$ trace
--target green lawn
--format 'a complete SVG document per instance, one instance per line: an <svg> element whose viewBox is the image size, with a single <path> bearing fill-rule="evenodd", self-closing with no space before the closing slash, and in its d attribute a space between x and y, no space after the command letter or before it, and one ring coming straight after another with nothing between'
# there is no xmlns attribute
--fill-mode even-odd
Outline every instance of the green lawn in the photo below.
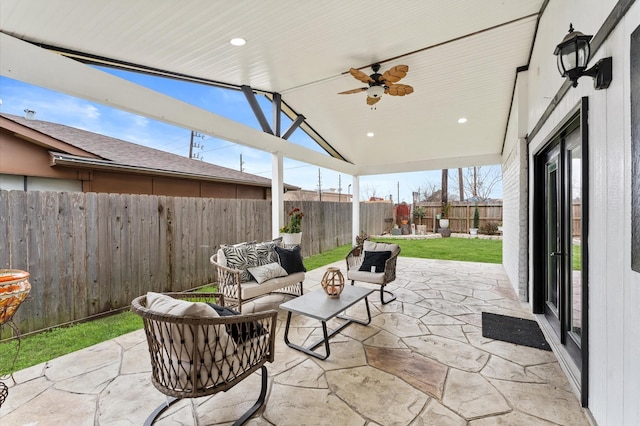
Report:
<svg viewBox="0 0 640 426"><path fill-rule="evenodd" d="M142 328L142 319L129 311L118 314L66 327L61 327L25 337L21 341L20 352L13 371L20 370L107 340L114 338L132 331ZM11 367L16 353L17 342L15 340L0 344L0 375L6 375Z"/></svg>
<svg viewBox="0 0 640 426"><path fill-rule="evenodd" d="M579 245L575 245L575 243L572 247L572 269L575 270L581 270L582 268L582 261L581 259L582 255L581 250L581 246Z"/></svg>
<svg viewBox="0 0 640 426"><path fill-rule="evenodd" d="M23 369L127 333L142 328L142 319L129 311L115 315L65 327L61 327L34 335L28 336L22 339L20 352L13 371ZM494 263L502 263L502 240L444 238L442 239L408 240L396 239L380 239L379 241L396 243L401 245L401 257L409 257ZM304 264L309 271L343 259L352 246L345 245L304 259ZM16 350L16 341L0 343L0 375L6 375L11 367ZM215 287L208 286L198 291L215 291Z"/></svg>
<svg viewBox="0 0 640 426"><path fill-rule="evenodd" d="M400 245L401 251L400 256L408 257L434 259L492 263L502 263L502 240L473 239L455 238L438 238L434 239L411 240L399 239L380 239L381 242L392 242Z"/></svg>

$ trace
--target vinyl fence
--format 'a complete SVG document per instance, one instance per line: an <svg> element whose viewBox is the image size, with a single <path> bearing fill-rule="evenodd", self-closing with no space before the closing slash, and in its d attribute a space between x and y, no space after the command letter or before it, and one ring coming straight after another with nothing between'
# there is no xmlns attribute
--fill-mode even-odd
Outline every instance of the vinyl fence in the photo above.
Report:
<svg viewBox="0 0 640 426"><path fill-rule="evenodd" d="M22 269L29 272L32 288L29 298L22 304L14 318L23 334L128 307L133 298L148 291L164 292L185 290L213 282L215 278L209 259L220 245L256 240L261 241L271 239L271 201L261 200L211 199L122 194L0 191L0 268ZM304 212L302 248L306 256L351 243L351 204L313 201L285 202L285 212L296 206ZM384 219L392 216L392 206L388 204L364 204L360 205L362 229L371 234L381 233L385 227ZM1 338L9 337L9 329L5 327Z"/></svg>

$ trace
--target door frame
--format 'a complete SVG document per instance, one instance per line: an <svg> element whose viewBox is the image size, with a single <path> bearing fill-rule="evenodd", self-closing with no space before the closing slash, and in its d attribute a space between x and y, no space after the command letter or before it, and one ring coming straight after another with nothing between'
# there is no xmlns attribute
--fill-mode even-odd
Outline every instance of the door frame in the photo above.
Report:
<svg viewBox="0 0 640 426"><path fill-rule="evenodd" d="M588 252L589 196L589 160L588 97L584 97L567 115L560 125L554 129L539 149L533 153L533 172L532 240L532 308L534 313L544 315L545 299L544 289L545 281L545 234L545 192L544 183L546 158L545 154L554 146L579 123L582 149L582 167L581 171L582 185L581 247L582 267L581 275L582 297L582 308L581 363L579 388L581 396L581 403L583 407L588 407L589 381L589 284L588 267L589 263ZM564 362L575 363L568 354ZM546 337L552 339L557 338L554 334ZM565 158L564 152L560 154L560 159ZM560 339L556 339L558 344L563 347ZM563 354L555 353L560 358Z"/></svg>

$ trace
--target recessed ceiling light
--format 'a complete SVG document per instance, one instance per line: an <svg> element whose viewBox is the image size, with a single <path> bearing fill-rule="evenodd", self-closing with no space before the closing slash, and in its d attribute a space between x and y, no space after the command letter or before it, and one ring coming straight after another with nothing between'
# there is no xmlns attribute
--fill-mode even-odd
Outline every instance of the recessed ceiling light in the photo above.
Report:
<svg viewBox="0 0 640 426"><path fill-rule="evenodd" d="M246 44L246 40L242 38L234 38L230 40L230 44L234 46L242 46Z"/></svg>
<svg viewBox="0 0 640 426"><path fill-rule="evenodd" d="M374 135L374 133L372 132L368 132L367 135L369 137L373 137Z"/></svg>
<svg viewBox="0 0 640 426"><path fill-rule="evenodd" d="M463 117L461 118L459 118L457 122L460 124L463 124L467 122L467 118Z"/></svg>

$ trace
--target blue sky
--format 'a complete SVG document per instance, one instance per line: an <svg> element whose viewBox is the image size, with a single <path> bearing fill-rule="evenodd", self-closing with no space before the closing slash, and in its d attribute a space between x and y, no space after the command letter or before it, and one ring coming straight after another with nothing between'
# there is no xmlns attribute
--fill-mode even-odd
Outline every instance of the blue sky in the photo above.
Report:
<svg viewBox="0 0 640 426"><path fill-rule="evenodd" d="M190 130L178 127L43 88L0 76L0 112L24 116L24 109L35 110L37 119L68 125L188 157L189 152ZM242 92L109 69L103 70L250 126L260 128ZM239 170L241 154L245 172L271 178L271 154L206 135L195 140L203 147L193 151L204 161ZM361 200L374 196L389 198L390 194L397 203L399 193L400 201L412 202L412 192L425 187L440 186L441 171L437 170L397 174L366 176L360 178ZM348 193L351 176L313 165L284 158L284 182L311 190L317 190L319 169L323 189L338 188L341 180L342 193ZM320 152L325 152L301 130L297 130L289 140ZM259 96L260 103L267 117L271 117L271 106L269 100ZM455 171L450 170L449 192L457 183ZM502 198L501 187L494 191L493 197ZM286 129L290 123L285 117L281 128Z"/></svg>

